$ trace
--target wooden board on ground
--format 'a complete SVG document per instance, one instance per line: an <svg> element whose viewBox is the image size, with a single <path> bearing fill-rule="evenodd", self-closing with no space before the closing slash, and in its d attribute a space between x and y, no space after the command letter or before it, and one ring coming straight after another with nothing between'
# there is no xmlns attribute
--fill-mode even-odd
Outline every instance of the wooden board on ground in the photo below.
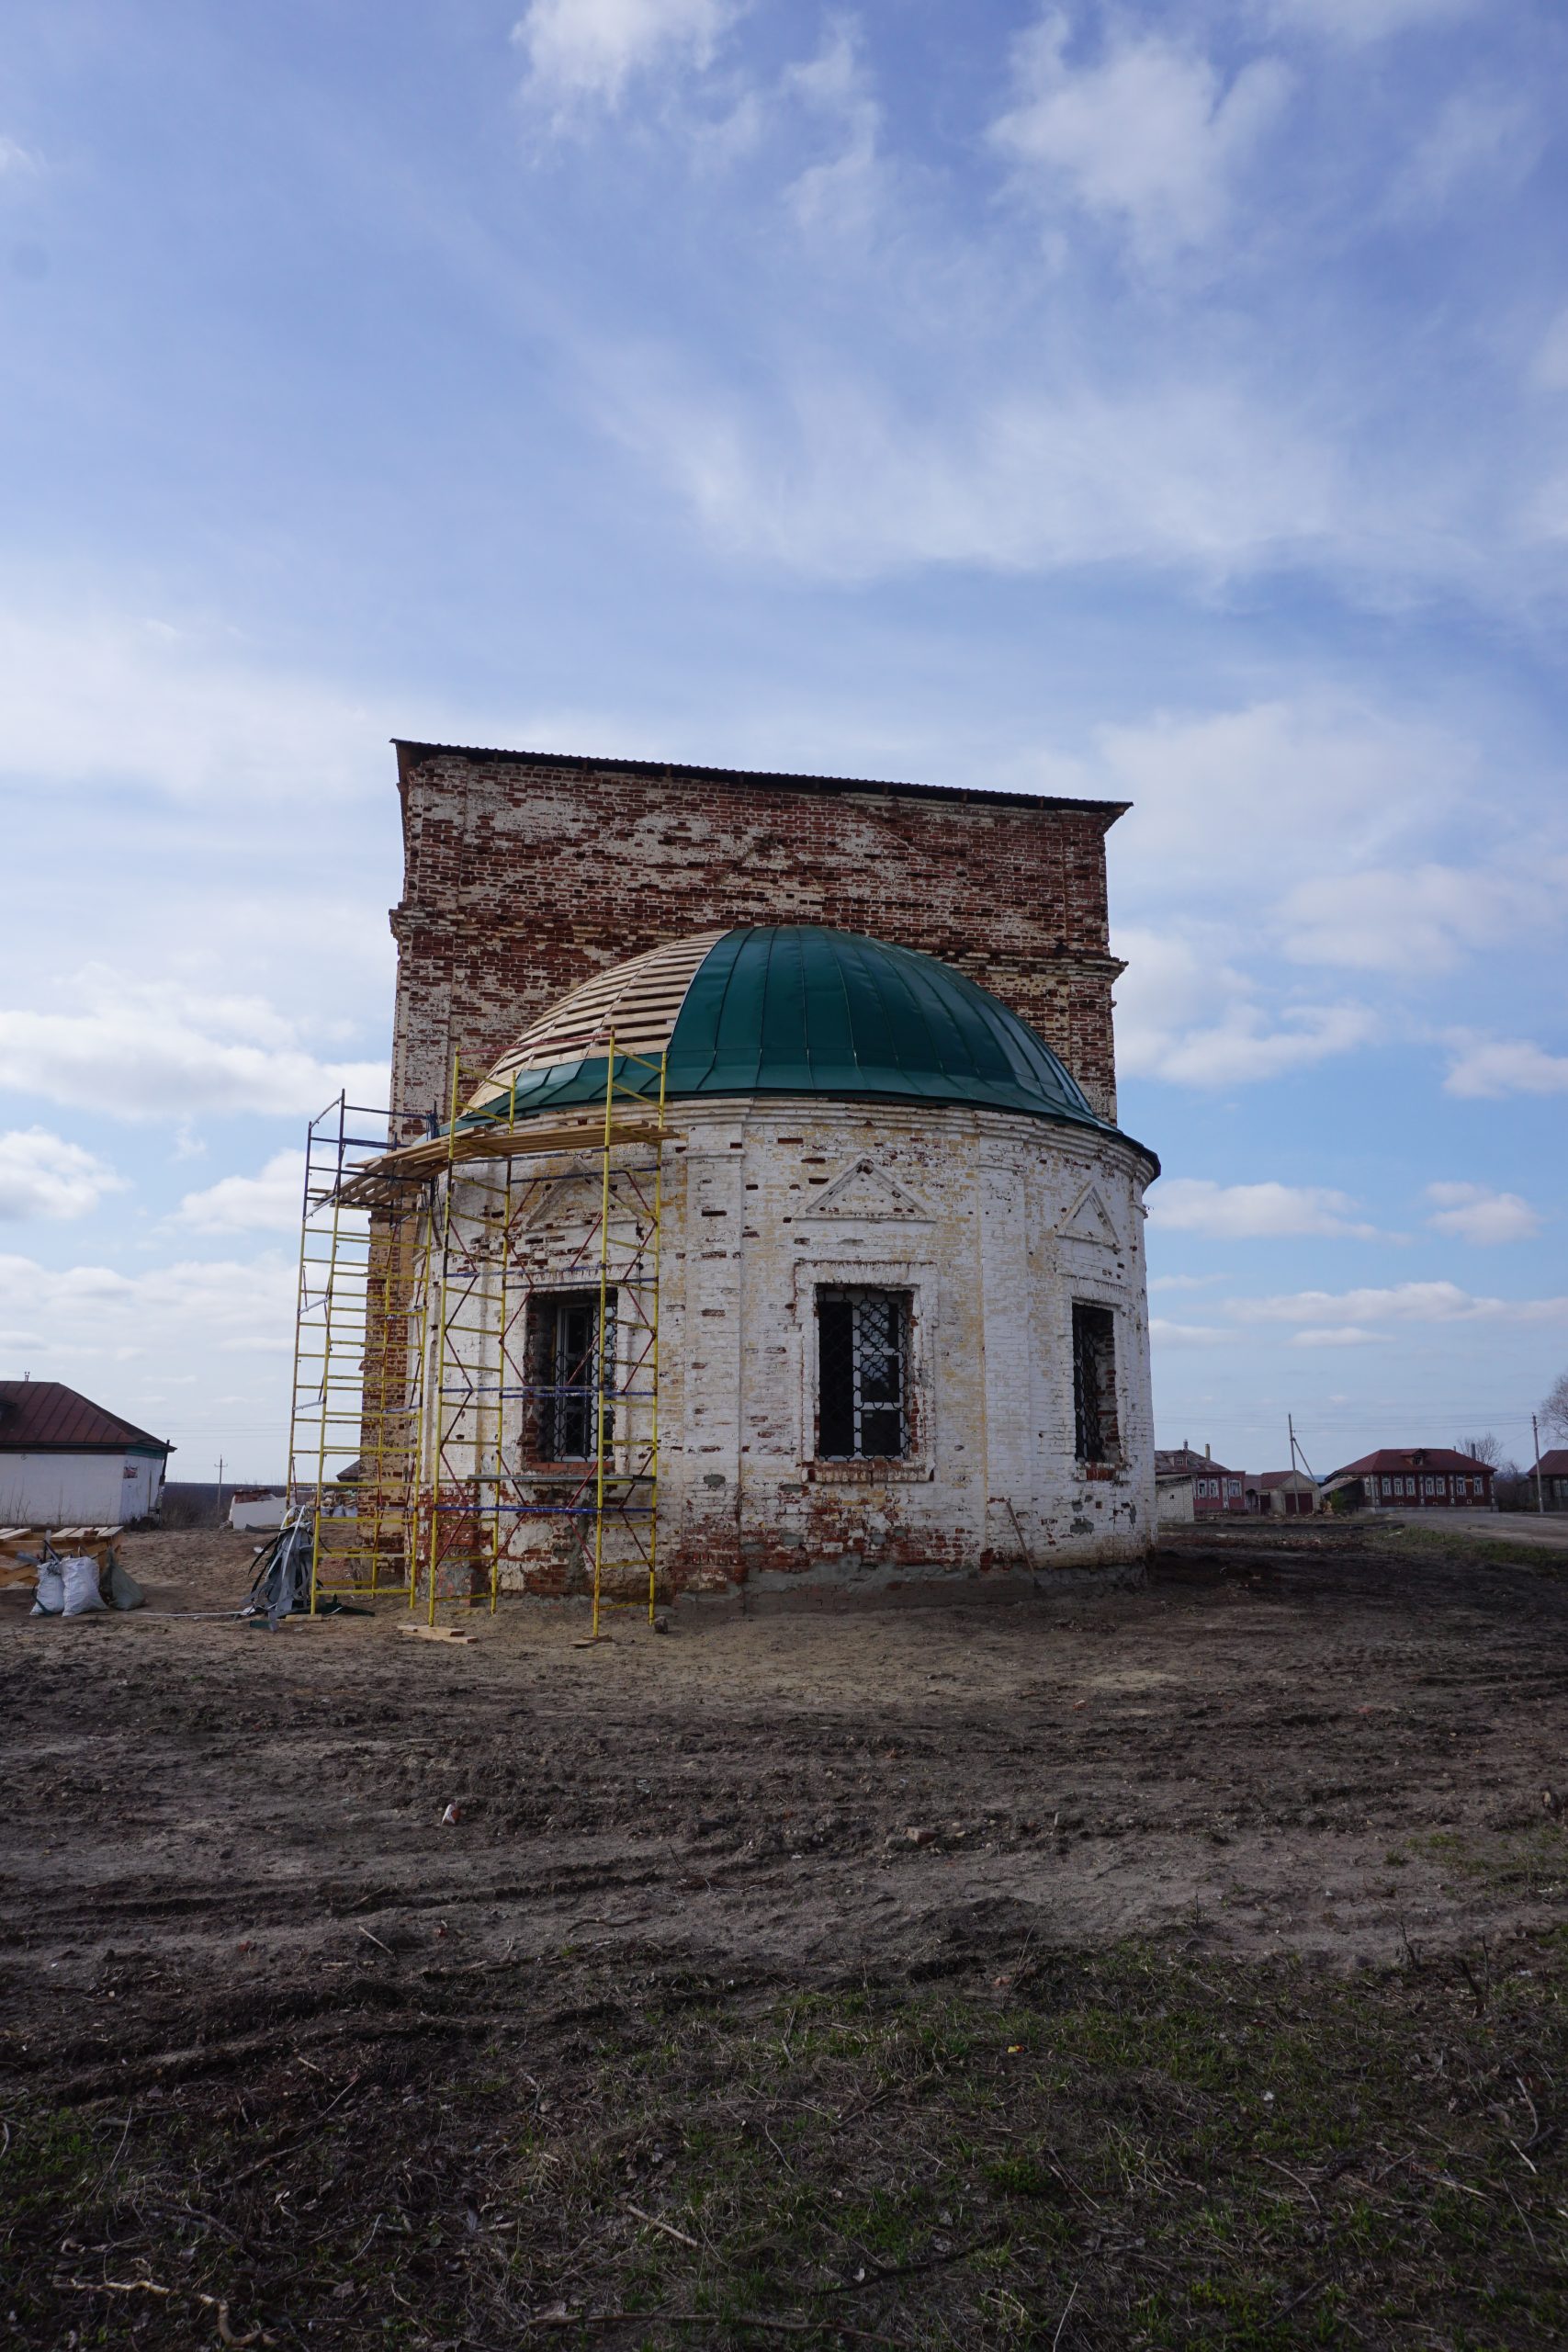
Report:
<svg viewBox="0 0 1568 2352"><path fill-rule="evenodd" d="M456 1628L438 1625L404 1623L396 1628L400 1635L420 1639L450 1643L471 1644L476 1638L471 1634Z"/></svg>
<svg viewBox="0 0 1568 2352"><path fill-rule="evenodd" d="M41 1532L27 1527L8 1527L0 1531L0 1589L31 1588L37 1583L37 1562L46 1539Z"/></svg>

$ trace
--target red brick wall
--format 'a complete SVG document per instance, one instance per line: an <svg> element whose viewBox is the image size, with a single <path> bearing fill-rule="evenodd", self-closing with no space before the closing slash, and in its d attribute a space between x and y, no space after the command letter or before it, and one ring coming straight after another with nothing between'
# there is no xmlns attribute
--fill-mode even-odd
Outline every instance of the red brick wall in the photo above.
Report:
<svg viewBox="0 0 1568 2352"><path fill-rule="evenodd" d="M728 924L810 921L930 952L987 987L1040 1032L1102 1112L1115 1115L1111 986L1122 967L1108 955L1104 835L1120 805L400 744L405 845L405 899L390 918L400 948L392 1103L406 1121L445 1099L455 1048L475 1063L494 1057L554 1000L593 973L671 938Z"/></svg>

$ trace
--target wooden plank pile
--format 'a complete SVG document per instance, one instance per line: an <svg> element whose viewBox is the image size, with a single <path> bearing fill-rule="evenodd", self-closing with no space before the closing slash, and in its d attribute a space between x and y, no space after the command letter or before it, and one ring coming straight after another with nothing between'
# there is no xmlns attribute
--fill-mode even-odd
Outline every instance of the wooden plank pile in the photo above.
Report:
<svg viewBox="0 0 1568 2352"><path fill-rule="evenodd" d="M113 1544L123 1532L123 1525L76 1525L50 1529L35 1525L0 1527L0 1589L24 1587L30 1589L36 1585L38 1562L46 1542L58 1555L89 1554L96 1559L101 1585L110 1567Z"/></svg>

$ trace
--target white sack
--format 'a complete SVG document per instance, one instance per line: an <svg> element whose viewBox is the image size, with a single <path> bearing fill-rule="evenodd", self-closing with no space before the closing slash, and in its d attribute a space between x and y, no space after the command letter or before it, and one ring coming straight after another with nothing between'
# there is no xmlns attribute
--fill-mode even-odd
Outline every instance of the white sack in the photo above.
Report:
<svg viewBox="0 0 1568 2352"><path fill-rule="evenodd" d="M62 1613L64 1600L62 1577L58 1564L43 1563L39 1566L36 1600L31 1613L35 1615L51 1615Z"/></svg>
<svg viewBox="0 0 1568 2352"><path fill-rule="evenodd" d="M63 1584L63 1615L69 1617L102 1610L104 1605L99 1589L98 1566L96 1558L90 1555L71 1555L62 1559L61 1569Z"/></svg>

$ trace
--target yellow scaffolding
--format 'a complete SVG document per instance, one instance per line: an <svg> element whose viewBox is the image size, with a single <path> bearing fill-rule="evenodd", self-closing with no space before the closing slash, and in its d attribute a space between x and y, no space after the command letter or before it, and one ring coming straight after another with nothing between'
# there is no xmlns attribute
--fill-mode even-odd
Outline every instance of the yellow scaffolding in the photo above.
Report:
<svg viewBox="0 0 1568 2352"><path fill-rule="evenodd" d="M404 1179L367 1187L365 1174L386 1159L389 1114L340 1098L310 1123L307 1135L292 1381L288 1498L291 1514L308 1513L310 1526L310 1608L333 1597L376 1597L387 1589L406 1589L412 1559L411 1510L419 1429L423 1350L418 1330L421 1185Z"/></svg>
<svg viewBox="0 0 1568 2352"><path fill-rule="evenodd" d="M665 1102L665 1057L622 1051L605 1040L605 1090L598 1115L518 1116L516 1089L479 1114L463 1109L484 1073L455 1057L443 1131L393 1150L348 1131L350 1106L338 1104L310 1129L297 1339L291 1498L312 1507L312 1594L377 1593L394 1553L406 1600L433 1623L441 1602L497 1606L504 1573L587 1584L595 1639L610 1609L658 1609L659 1280ZM570 1392L585 1415L592 1442L563 1461L541 1461L538 1431L558 1422L536 1361L538 1314L568 1294L595 1300L591 1375ZM540 1243L540 1225L586 1183L592 1209L557 1227L558 1247ZM354 1517L333 1497L331 1467L355 1447Z"/></svg>
<svg viewBox="0 0 1568 2352"><path fill-rule="evenodd" d="M416 1605L422 1576L432 1623L439 1600L488 1598L492 1611L499 1597L498 1502L504 1447L505 1384L502 1366L485 1363L498 1276L503 1277L512 1157L492 1151L478 1156L462 1152L461 1107L484 1069L466 1069L459 1055L454 1059L445 1134L446 1162L430 1199L426 1317L430 1407L422 1422L423 1445L418 1476L420 1542L410 1605ZM459 1213L458 1181L470 1195L466 1216ZM500 1128L487 1140L502 1141Z"/></svg>
<svg viewBox="0 0 1568 2352"><path fill-rule="evenodd" d="M608 1046L600 1216L592 1634L597 1640L605 1608L646 1606L650 1624L655 1621L658 1600L659 1347L660 1257L663 1200L661 1141L665 1109L666 1057L616 1053L613 1032ZM659 1131L649 1161L612 1169L616 1102L646 1103L649 1081L656 1094ZM619 1239L613 1178L621 1177Z"/></svg>

